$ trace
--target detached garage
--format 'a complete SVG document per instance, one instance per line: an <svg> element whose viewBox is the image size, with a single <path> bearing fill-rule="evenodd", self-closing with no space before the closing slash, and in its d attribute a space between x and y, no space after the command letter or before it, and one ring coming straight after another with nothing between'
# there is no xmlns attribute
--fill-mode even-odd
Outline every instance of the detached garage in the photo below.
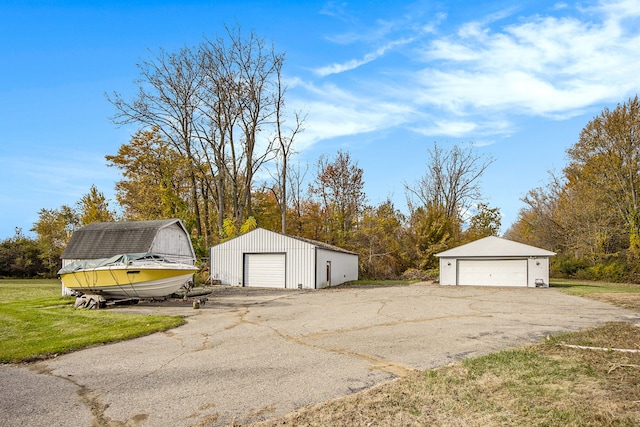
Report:
<svg viewBox="0 0 640 427"><path fill-rule="evenodd" d="M314 289L337 285L349 281L358 279L358 255L340 248L323 243L297 237L290 236L259 228L213 247L210 249L211 279L225 285L251 287L286 288Z"/></svg>
<svg viewBox="0 0 640 427"><path fill-rule="evenodd" d="M554 252L497 237L491 236L436 254L440 261L440 284L445 285L513 286L528 287L548 286L549 280L549 258L555 255Z"/></svg>

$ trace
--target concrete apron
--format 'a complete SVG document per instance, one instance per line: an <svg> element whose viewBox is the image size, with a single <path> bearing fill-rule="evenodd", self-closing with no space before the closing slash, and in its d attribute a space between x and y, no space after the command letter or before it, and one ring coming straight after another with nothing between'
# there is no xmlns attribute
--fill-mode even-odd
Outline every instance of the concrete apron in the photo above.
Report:
<svg viewBox="0 0 640 427"><path fill-rule="evenodd" d="M25 366L0 365L0 410L7 426L95 425L100 426L170 426L225 425L233 422L246 423L280 415L304 406L346 395L398 377L414 370L424 370L479 355L538 341L547 334L584 328L610 321L639 321L640 314L583 298L567 296L553 289L517 288L445 287L428 284L401 287L353 288L307 291L223 289L197 311L188 303L140 304L134 307L115 307L110 310L187 315L187 324L179 328L129 341L96 347Z"/></svg>

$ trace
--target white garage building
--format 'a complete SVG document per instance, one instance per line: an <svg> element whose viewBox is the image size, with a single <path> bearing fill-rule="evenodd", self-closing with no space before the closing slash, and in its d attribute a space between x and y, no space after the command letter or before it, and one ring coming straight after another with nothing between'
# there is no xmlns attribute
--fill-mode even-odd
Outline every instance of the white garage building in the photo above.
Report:
<svg viewBox="0 0 640 427"><path fill-rule="evenodd" d="M337 285L349 281L358 279L358 255L334 246L306 239L286 235L259 228L211 248L210 253L211 279L224 285L253 287L314 289Z"/></svg>
<svg viewBox="0 0 640 427"><path fill-rule="evenodd" d="M440 258L440 285L447 285L517 286L524 287L549 286L549 258L555 255L554 252L497 237L490 236L434 255Z"/></svg>

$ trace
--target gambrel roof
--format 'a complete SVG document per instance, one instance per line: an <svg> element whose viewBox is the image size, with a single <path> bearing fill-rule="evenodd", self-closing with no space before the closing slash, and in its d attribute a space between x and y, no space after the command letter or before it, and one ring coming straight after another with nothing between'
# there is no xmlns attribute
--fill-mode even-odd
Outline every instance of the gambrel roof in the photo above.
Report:
<svg viewBox="0 0 640 427"><path fill-rule="evenodd" d="M465 257L547 257L556 255L556 253L544 249L504 239L493 236L489 236L449 250L436 254L436 257L454 258Z"/></svg>
<svg viewBox="0 0 640 427"><path fill-rule="evenodd" d="M133 221L125 222L98 222L87 225L75 231L61 257L63 259L94 259L111 257L119 254L149 252L160 229L171 226L177 223L184 231L188 238L188 233L179 219L169 219L167 220Z"/></svg>

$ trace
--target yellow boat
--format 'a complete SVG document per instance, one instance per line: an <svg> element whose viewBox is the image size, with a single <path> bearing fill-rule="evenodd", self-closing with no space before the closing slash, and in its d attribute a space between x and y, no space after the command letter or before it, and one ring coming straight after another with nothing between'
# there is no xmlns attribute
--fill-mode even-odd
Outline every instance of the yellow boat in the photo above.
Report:
<svg viewBox="0 0 640 427"><path fill-rule="evenodd" d="M156 255L155 254L125 254L106 259L73 262L59 270L58 274L64 286L77 292L100 294L108 298L160 298L173 294L190 281L198 268L190 264L173 262Z"/></svg>

